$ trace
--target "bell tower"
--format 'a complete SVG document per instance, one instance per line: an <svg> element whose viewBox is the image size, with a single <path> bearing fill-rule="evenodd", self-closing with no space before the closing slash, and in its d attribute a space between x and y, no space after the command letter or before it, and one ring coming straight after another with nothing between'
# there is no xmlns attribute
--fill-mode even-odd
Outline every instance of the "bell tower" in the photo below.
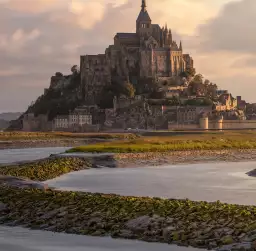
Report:
<svg viewBox="0 0 256 251"><path fill-rule="evenodd" d="M152 32L151 29L151 20L149 15L147 11L146 0L142 0L141 6L141 10L136 21L136 33L140 36L145 36Z"/></svg>

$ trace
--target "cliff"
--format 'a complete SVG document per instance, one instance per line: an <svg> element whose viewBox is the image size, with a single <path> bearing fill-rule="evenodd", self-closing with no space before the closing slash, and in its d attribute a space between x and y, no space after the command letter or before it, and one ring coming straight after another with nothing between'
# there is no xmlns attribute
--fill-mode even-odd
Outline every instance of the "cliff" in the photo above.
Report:
<svg viewBox="0 0 256 251"><path fill-rule="evenodd" d="M40 114L48 114L48 120L52 120L56 115L68 114L69 110L72 110L80 104L80 100L79 96L80 92L80 73L64 76L56 76L52 77L51 82L50 88L45 90L44 94L39 97L32 105L28 107L27 113L34 113L36 117Z"/></svg>
<svg viewBox="0 0 256 251"><path fill-rule="evenodd" d="M64 75L58 71L54 76L52 76L49 88L44 90L44 93L38 97L36 101L31 104L28 108L17 120L13 120L9 126L8 130L22 130L22 120L25 114L32 113L36 116L43 114L48 116L48 120L51 121L55 116L60 115L67 114L81 104L80 89L80 73L77 68L71 67L72 74L68 75Z"/></svg>

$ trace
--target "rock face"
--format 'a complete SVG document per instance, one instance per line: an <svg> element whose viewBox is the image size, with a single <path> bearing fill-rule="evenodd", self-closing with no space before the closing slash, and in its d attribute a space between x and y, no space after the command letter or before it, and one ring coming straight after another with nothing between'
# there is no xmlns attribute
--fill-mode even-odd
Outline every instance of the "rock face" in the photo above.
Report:
<svg viewBox="0 0 256 251"><path fill-rule="evenodd" d="M19 188L30 188L46 190L48 189L48 185L45 184L40 182L37 182L29 180L18 178L10 176L0 176L0 185L5 186L7 186ZM1 208L1 203L0 206Z"/></svg>

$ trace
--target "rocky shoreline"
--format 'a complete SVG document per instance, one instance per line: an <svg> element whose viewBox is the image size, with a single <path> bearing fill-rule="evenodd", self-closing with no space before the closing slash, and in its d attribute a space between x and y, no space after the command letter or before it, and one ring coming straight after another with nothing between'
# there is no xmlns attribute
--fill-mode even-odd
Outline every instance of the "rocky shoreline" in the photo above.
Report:
<svg viewBox="0 0 256 251"><path fill-rule="evenodd" d="M203 150L181 151L159 152L137 153L125 153L115 154L115 158L117 161L119 167L147 166L155 166L173 164L185 164L198 163L221 162L227 162L250 161L256 161L256 149L242 149L238 150L230 149L224 150Z"/></svg>
<svg viewBox="0 0 256 251"><path fill-rule="evenodd" d="M66 173L91 168L109 167L109 168L172 164L193 163L219 161L256 161L256 150L229 150L209 151L201 150L199 151L179 151L160 153L135 153L96 155L92 157L70 156L58 156L54 155L48 158L27 163L23 163L7 166L0 166L0 224L11 226L21 226L34 229L83 235L102 236L110 236L114 238L136 239L151 242L161 242L207 249L219 249L223 251L251 251L256 250L256 207L223 204L219 202L213 203L169 199L129 197L78 192L66 192L53 190L44 183L39 182L54 178Z"/></svg>
<svg viewBox="0 0 256 251"><path fill-rule="evenodd" d="M114 238L135 239L150 242L159 242L208 249L235 250L246 250L250 251L255 250L256 244L256 224L255 207L223 204L219 202L214 203L200 202L195 202L187 200L166 200L158 198L150 198L128 197L114 195L94 194L78 192L65 192L49 190L45 191L40 190L22 189L18 189L2 186L0 192L0 224L8 226L21 226L34 229L83 235L100 236L110 236Z"/></svg>
<svg viewBox="0 0 256 251"><path fill-rule="evenodd" d="M98 154L89 153L85 154L81 153L77 154L73 153L67 155L63 154L56 154L44 159L35 160L35 161L12 163L13 164L0 165L0 185L7 185L24 188L38 188L47 189L47 186L36 182L49 180L60 176L67 173L92 168L128 168L152 166L158 166L170 164L184 164L218 162L226 161L227 162L250 161L256 161L256 150L225 150L213 151L202 150L198 151L183 151L144 153ZM246 174L249 176L256 176L256 170L252 170ZM11 179L12 175L16 179Z"/></svg>

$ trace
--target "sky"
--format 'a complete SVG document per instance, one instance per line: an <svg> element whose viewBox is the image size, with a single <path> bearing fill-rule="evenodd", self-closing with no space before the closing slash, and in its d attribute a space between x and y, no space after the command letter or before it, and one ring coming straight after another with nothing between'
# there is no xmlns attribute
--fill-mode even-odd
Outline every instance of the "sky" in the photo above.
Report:
<svg viewBox="0 0 256 251"><path fill-rule="evenodd" d="M51 76L58 72L69 74L73 65L79 65L80 55L104 53L106 47L113 43L113 39L116 32L134 32L136 19L140 10L141 0L0 0L0 112L15 111L24 111L32 101L42 94L44 89L49 87ZM256 72L256 0L147 0L147 8L153 23L157 23L162 26L166 24L172 29L174 38L178 42L182 39L184 53L190 53L194 59L196 71L218 85L220 89L228 89L234 96L240 95L249 102L256 102L256 84L254 84Z"/></svg>

